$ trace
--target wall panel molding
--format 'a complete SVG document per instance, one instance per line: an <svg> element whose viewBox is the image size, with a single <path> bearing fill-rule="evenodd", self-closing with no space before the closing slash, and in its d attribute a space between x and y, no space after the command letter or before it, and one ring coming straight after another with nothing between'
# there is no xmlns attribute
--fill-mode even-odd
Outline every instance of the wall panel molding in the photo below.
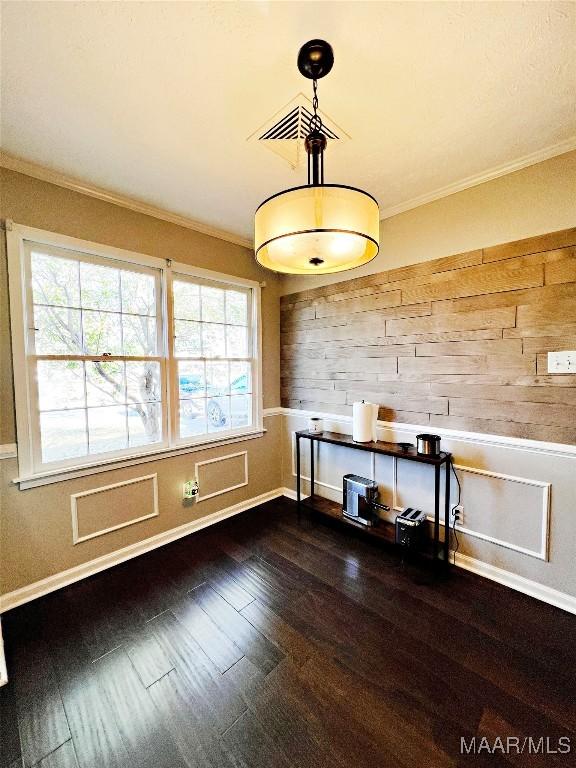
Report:
<svg viewBox="0 0 576 768"><path fill-rule="evenodd" d="M72 532L73 544L75 545L151 518L159 516L158 490L157 473L134 478L108 485L95 488L75 494L70 495L71 502ZM78 500L92 495L99 494L121 487L149 481L152 481L152 497L153 511L149 513L85 535L79 535L78 504Z"/></svg>
<svg viewBox="0 0 576 768"><path fill-rule="evenodd" d="M216 496L221 495L248 485L249 480L248 469L248 454L247 450L225 455L195 463L195 475L200 487L200 491L195 503L200 503ZM244 457L244 480L239 483L218 490L205 495L202 494L202 484L200 480L199 468L203 466L221 462L238 457Z"/></svg>
<svg viewBox="0 0 576 768"><path fill-rule="evenodd" d="M0 596L0 613L7 611L114 566L228 518L284 495L284 489L280 487L215 512L177 527L162 532L156 535L72 568L54 574L46 578Z"/></svg>

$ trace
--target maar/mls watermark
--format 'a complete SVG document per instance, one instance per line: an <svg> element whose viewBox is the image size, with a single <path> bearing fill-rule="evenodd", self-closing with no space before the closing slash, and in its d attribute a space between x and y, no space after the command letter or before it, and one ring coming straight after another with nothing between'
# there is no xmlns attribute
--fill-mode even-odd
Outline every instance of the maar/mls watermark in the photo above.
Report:
<svg viewBox="0 0 576 768"><path fill-rule="evenodd" d="M468 740L464 737L460 737L460 754L500 754L507 755L568 754L572 751L570 737L564 736L557 737L543 736L518 736L496 737L491 740L487 736L479 737L473 736Z"/></svg>

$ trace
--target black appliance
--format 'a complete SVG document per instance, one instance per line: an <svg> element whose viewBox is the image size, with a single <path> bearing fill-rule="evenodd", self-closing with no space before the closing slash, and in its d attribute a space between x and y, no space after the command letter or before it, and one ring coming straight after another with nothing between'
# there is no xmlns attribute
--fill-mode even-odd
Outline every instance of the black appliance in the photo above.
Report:
<svg viewBox="0 0 576 768"><path fill-rule="evenodd" d="M407 549L414 550L420 550L423 545L425 537L425 525L427 517L425 513L419 510L411 508L407 508L401 514L397 515L395 522L396 539L396 543Z"/></svg>

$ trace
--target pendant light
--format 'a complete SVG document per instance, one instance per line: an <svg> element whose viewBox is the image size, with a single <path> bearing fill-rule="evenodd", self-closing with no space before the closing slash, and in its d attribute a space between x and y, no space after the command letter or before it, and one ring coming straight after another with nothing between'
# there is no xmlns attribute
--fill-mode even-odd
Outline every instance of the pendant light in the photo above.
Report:
<svg viewBox="0 0 576 768"><path fill-rule="evenodd" d="M317 81L329 73L332 68L334 57L330 44L322 40L311 40L301 47L298 57L298 69L303 76L313 81L313 116L310 121L310 131L305 141L308 158L308 184L285 190L270 197L259 206L255 215L255 256L261 265L277 272L293 274L326 274L352 269L370 261L377 255L379 248L379 209L376 200L366 192L350 186L324 183L324 153L327 142L318 108Z"/></svg>

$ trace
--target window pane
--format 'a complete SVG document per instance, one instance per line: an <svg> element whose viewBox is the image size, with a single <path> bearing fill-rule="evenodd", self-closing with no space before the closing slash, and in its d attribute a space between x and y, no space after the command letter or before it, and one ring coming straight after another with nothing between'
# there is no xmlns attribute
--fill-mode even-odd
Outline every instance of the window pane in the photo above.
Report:
<svg viewBox="0 0 576 768"><path fill-rule="evenodd" d="M127 396L128 402L144 402L159 401L162 399L160 365L158 362L140 362L126 361Z"/></svg>
<svg viewBox="0 0 576 768"><path fill-rule="evenodd" d="M175 320L175 339L174 346L176 355L199 357L201 356L200 323L181 320Z"/></svg>
<svg viewBox="0 0 576 768"><path fill-rule="evenodd" d="M178 319L195 320L200 320L200 286L183 281L174 281L173 288L174 317Z"/></svg>
<svg viewBox="0 0 576 768"><path fill-rule="evenodd" d="M250 395L235 395L230 398L231 418L231 428L234 428L244 426L251 424L251 407L252 401Z"/></svg>
<svg viewBox="0 0 576 768"><path fill-rule="evenodd" d="M89 453L91 454L126 449L128 442L126 415L126 406L105 407L88 408Z"/></svg>
<svg viewBox="0 0 576 768"><path fill-rule="evenodd" d="M230 397L209 397L207 400L207 414L208 428L209 432L214 432L226 430L230 428Z"/></svg>
<svg viewBox="0 0 576 768"><path fill-rule="evenodd" d="M252 389L251 384L251 368L249 362L230 362L230 371L231 393L233 395L238 394L251 393Z"/></svg>
<svg viewBox="0 0 576 768"><path fill-rule="evenodd" d="M121 286L121 290L122 312L143 315L148 315L152 316L156 315L156 281L154 275L122 270L120 274Z"/></svg>
<svg viewBox="0 0 576 768"><path fill-rule="evenodd" d="M124 404L126 400L126 393L124 363L119 361L111 362L86 362L86 383L87 403L89 407L119 404Z"/></svg>
<svg viewBox="0 0 576 768"><path fill-rule="evenodd" d="M79 263L75 261L36 252L31 253L33 299L34 303L76 307L80 307L79 270Z"/></svg>
<svg viewBox="0 0 576 768"><path fill-rule="evenodd" d="M204 362L178 362L178 376L179 396L181 399L192 398L197 398L205 395L206 389Z"/></svg>
<svg viewBox="0 0 576 768"><path fill-rule="evenodd" d="M35 306L34 311L35 341L36 354L82 354L81 327L81 314L79 309L64 309L52 307L41 307Z"/></svg>
<svg viewBox="0 0 576 768"><path fill-rule="evenodd" d="M230 390L229 373L229 366L228 362L206 362L206 377L207 395L209 396L229 394Z"/></svg>
<svg viewBox="0 0 576 768"><path fill-rule="evenodd" d="M207 433L206 419L206 399L186 399L179 402L180 407L179 412L180 437L184 438Z"/></svg>
<svg viewBox="0 0 576 768"><path fill-rule="evenodd" d="M121 342L121 337L120 314L83 310L82 314L83 332L83 337L85 354L91 354L100 355L107 353L114 355L122 355Z"/></svg>
<svg viewBox="0 0 576 768"><path fill-rule="evenodd" d="M120 274L118 269L112 267L80 262L81 304L83 308L97 309L113 311L120 311L121 307L120 300Z"/></svg>
<svg viewBox="0 0 576 768"><path fill-rule="evenodd" d="M239 326L226 326L227 348L227 353L228 357L248 357L247 328Z"/></svg>
<svg viewBox="0 0 576 768"><path fill-rule="evenodd" d="M155 356L157 353L157 342L156 319L152 317L129 315L122 315L123 345L123 354L126 356Z"/></svg>
<svg viewBox="0 0 576 768"><path fill-rule="evenodd" d="M225 350L225 326L211 323L202 323L202 348L204 357L224 357L226 353Z"/></svg>
<svg viewBox="0 0 576 768"><path fill-rule="evenodd" d="M85 404L84 387L84 363L76 361L38 361L37 366L37 378L39 398L39 407L41 411L64 409L83 408Z"/></svg>
<svg viewBox="0 0 576 768"><path fill-rule="evenodd" d="M129 404L128 409L128 423L129 443L130 447L150 444L160 442L162 438L162 421L161 404L158 402L144 402L146 403Z"/></svg>
<svg viewBox="0 0 576 768"><path fill-rule="evenodd" d="M205 286L201 286L202 312L202 322L224 323L225 319L224 302L225 291L221 289Z"/></svg>
<svg viewBox="0 0 576 768"><path fill-rule="evenodd" d="M67 411L54 411L40 414L41 447L42 461L45 463L78 457L85 456L87 452L85 410L69 410Z"/></svg>
<svg viewBox="0 0 576 768"><path fill-rule="evenodd" d="M239 325L248 325L247 308L248 304L247 299L247 293L238 291L226 290L226 322L230 324Z"/></svg>

